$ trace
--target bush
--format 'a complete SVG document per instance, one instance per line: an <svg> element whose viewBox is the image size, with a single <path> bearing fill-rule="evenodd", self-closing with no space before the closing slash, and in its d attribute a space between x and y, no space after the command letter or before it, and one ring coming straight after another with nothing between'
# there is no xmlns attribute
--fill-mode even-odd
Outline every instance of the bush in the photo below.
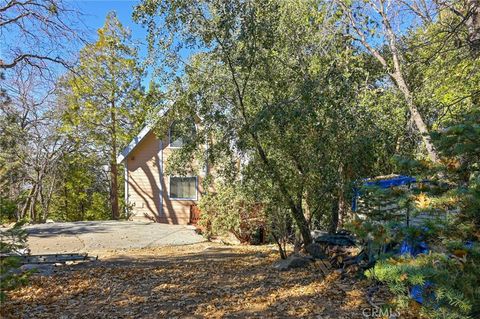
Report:
<svg viewBox="0 0 480 319"><path fill-rule="evenodd" d="M400 308L408 307L411 301L412 289L420 290L423 301L421 311L426 317L443 319L476 318L480 315L480 266L480 251L478 247L469 249L465 248L459 249L454 249L448 253L439 253L423 254L413 257L408 255L379 261L374 268L366 272L367 277L373 278L386 284L397 297L397 302Z"/></svg>
<svg viewBox="0 0 480 319"><path fill-rule="evenodd" d="M27 237L26 231L22 227L24 223L16 223L12 228L5 230L0 230L0 254L2 257L0 260L0 301L5 300L6 292L26 283L31 272L20 272L20 263L19 258L13 255L21 253L26 247Z"/></svg>
<svg viewBox="0 0 480 319"><path fill-rule="evenodd" d="M239 187L223 185L218 185L216 192L207 194L201 198L199 205L201 212L199 226L203 228L204 236L209 237L231 233L242 243L258 241L258 235L259 229L265 229L265 219L262 205L243 193Z"/></svg>
<svg viewBox="0 0 480 319"><path fill-rule="evenodd" d="M277 244L279 251L280 256L283 260L287 258L287 247L291 244L297 244L296 238L299 236L296 236L298 231L295 226L294 222L290 214L287 209L279 207L275 205L269 205L267 208L267 218L269 234L272 240Z"/></svg>
<svg viewBox="0 0 480 319"><path fill-rule="evenodd" d="M6 223L11 222L16 220L16 214L15 214L17 207L14 201L11 200L0 196L0 223Z"/></svg>

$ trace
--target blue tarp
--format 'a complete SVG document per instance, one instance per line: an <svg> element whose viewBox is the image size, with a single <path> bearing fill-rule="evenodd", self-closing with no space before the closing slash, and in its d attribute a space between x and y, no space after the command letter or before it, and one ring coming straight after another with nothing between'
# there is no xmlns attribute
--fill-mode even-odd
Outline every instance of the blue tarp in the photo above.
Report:
<svg viewBox="0 0 480 319"><path fill-rule="evenodd" d="M403 255L408 254L412 256L415 256L419 254L425 254L429 252L429 248L427 244L423 241L410 241L406 239L402 242L400 249L400 255Z"/></svg>
<svg viewBox="0 0 480 319"><path fill-rule="evenodd" d="M416 182L416 179L412 177L408 176L404 176L400 175L390 179L381 180L366 182L365 181L364 186L376 186L382 188L387 188L395 186L407 185Z"/></svg>
<svg viewBox="0 0 480 319"><path fill-rule="evenodd" d="M383 189L388 188L395 186L407 185L416 182L415 178L408 176L399 175L395 177L387 179L372 181L368 181L368 179L363 180L363 184L359 187L354 187L354 195L352 201L352 211L357 211L357 200L361 193L360 188L363 187L371 187L375 186Z"/></svg>

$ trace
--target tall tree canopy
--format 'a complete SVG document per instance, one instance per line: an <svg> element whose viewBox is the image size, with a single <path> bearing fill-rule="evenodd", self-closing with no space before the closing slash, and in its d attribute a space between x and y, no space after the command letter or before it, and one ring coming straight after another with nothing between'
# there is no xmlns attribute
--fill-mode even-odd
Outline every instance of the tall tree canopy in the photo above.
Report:
<svg viewBox="0 0 480 319"><path fill-rule="evenodd" d="M98 40L94 43L86 45L80 53L79 65L74 68L73 72L64 78L62 86L63 90L59 94L67 106L64 116L67 132L80 143L88 142L91 147L90 151L99 155L104 165L108 166L110 185L110 205L113 219L120 217L119 200L118 169L116 161L120 146L124 145L131 137L137 127L143 123L145 114L141 111L143 91L141 83L144 72L138 61L137 50L131 42L130 33L122 26L115 13L111 13L107 16L104 26L98 30Z"/></svg>
<svg viewBox="0 0 480 319"><path fill-rule="evenodd" d="M338 221L338 209L345 209L345 195L349 181L369 173L372 168L388 169L388 165L383 165L394 150L395 130L387 131L397 119L375 121L376 110L367 104L370 87L375 79L364 72L364 59L353 54L353 47L341 28L337 26L338 16L319 1L199 1L143 1L135 11L136 19L149 26L150 46L155 56L162 56L173 66L179 42L199 52L188 61L183 61L184 68L170 85L174 104L169 114L177 117L198 116L202 121L201 130L197 135L196 145L208 143L208 158L216 169L216 174L228 178L256 181L257 194L262 194L273 203L287 208L299 228L305 244L312 242L307 215L315 212L317 216L329 216L330 228L335 231ZM180 153L185 161L191 161L195 147L185 148ZM378 136L378 128L386 135ZM158 20L166 22L155 27Z"/></svg>

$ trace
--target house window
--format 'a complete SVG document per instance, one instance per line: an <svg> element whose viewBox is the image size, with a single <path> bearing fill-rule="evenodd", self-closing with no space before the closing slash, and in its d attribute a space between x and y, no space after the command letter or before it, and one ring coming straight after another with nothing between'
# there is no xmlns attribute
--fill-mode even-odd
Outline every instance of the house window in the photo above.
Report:
<svg viewBox="0 0 480 319"><path fill-rule="evenodd" d="M189 119L184 121L174 121L171 125L169 131L169 147L177 148L181 147L195 136L195 124L193 120Z"/></svg>
<svg viewBox="0 0 480 319"><path fill-rule="evenodd" d="M197 177L173 177L173 175L170 179L170 192L169 197L172 199L182 199L197 200Z"/></svg>

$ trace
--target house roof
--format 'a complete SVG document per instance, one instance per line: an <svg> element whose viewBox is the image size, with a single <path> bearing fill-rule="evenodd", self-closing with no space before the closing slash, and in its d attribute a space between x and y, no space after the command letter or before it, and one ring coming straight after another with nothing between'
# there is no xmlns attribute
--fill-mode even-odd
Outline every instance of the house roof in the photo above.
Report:
<svg viewBox="0 0 480 319"><path fill-rule="evenodd" d="M141 142L148 134L154 128L155 122L151 122L144 127L120 153L117 158L117 164L121 164L128 156ZM169 109L162 109L158 114L158 116L162 116L165 115L168 110Z"/></svg>

